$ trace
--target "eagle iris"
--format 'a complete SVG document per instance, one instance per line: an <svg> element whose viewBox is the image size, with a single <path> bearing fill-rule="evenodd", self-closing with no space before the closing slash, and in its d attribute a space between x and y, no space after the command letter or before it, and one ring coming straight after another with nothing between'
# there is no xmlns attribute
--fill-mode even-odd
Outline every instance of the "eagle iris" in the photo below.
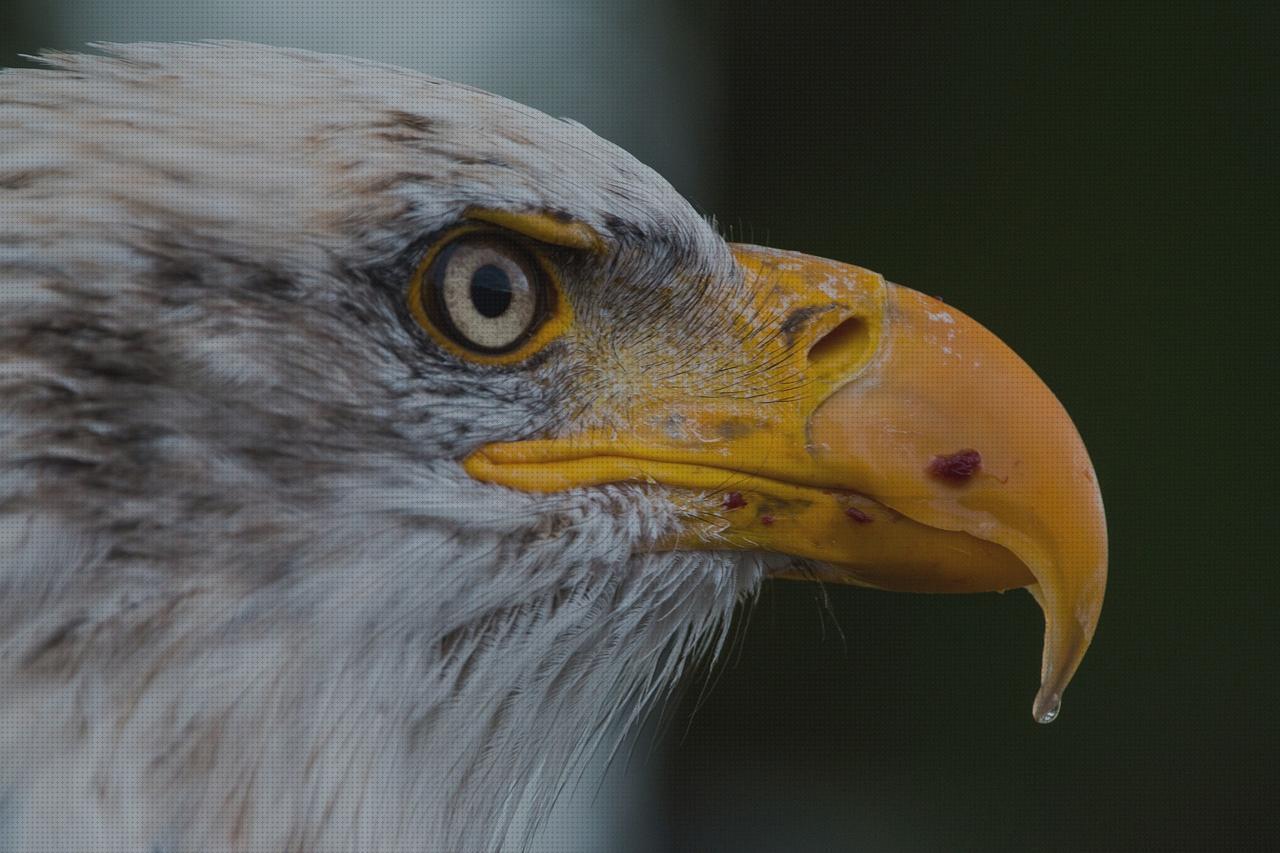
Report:
<svg viewBox="0 0 1280 853"><path fill-rule="evenodd" d="M434 325L455 343L477 353L498 354L512 351L529 339L543 320L549 300L548 286L537 263L521 245L498 235L466 233L444 246L430 263L420 295L422 307Z"/></svg>

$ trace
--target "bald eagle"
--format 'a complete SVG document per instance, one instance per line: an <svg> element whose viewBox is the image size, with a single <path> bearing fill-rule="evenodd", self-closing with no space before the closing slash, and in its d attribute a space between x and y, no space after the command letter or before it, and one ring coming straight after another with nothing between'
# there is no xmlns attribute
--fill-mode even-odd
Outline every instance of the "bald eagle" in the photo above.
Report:
<svg viewBox="0 0 1280 853"><path fill-rule="evenodd" d="M43 67L0 74L0 788L8 849L27 851L467 851L519 847L566 777L592 752L613 749L694 662L719 650L733 607L769 577L814 578L878 588L954 592L1030 588L1046 614L1045 650L1035 718L1049 721L1093 634L1106 580L1106 530L1099 493L1085 447L1057 399L1015 354L958 309L847 264L727 241L658 175L584 128L463 85L353 59L238 43L105 46L102 55L45 54Z"/></svg>

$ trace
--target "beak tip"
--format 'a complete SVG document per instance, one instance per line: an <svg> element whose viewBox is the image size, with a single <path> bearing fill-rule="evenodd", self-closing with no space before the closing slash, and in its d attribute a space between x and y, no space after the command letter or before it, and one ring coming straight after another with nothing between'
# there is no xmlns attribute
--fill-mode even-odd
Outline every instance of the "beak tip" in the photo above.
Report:
<svg viewBox="0 0 1280 853"><path fill-rule="evenodd" d="M1033 715L1037 723L1046 724L1053 722L1058 716L1061 708L1061 692L1043 686L1038 693L1033 704Z"/></svg>

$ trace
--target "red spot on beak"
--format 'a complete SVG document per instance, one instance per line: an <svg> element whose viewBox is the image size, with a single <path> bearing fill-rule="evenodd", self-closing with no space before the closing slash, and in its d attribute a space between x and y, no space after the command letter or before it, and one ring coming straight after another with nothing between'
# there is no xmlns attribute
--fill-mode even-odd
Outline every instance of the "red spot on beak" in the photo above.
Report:
<svg viewBox="0 0 1280 853"><path fill-rule="evenodd" d="M760 522L766 526L774 524L775 518L771 515L765 514L760 516Z"/></svg>
<svg viewBox="0 0 1280 853"><path fill-rule="evenodd" d="M963 484L972 478L981 468L981 455L977 450L967 449L945 456L936 456L932 459L927 467L928 473L936 479L955 484Z"/></svg>
<svg viewBox="0 0 1280 853"><path fill-rule="evenodd" d="M873 522L873 517L861 510L855 507L847 507L844 512L849 518L861 524L865 524Z"/></svg>
<svg viewBox="0 0 1280 853"><path fill-rule="evenodd" d="M730 510L744 507L748 504L740 492L730 492L725 495L723 503L723 509Z"/></svg>

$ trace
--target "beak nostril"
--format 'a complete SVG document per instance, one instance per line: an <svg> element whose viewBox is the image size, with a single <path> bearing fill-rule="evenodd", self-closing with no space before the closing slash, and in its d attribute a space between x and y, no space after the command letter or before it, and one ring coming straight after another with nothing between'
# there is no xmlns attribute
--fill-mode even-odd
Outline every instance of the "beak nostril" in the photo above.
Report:
<svg viewBox="0 0 1280 853"><path fill-rule="evenodd" d="M858 317L851 317L840 323L815 342L808 351L808 359L811 364L822 367L837 363L844 363L864 350L869 340L869 330L865 321Z"/></svg>

